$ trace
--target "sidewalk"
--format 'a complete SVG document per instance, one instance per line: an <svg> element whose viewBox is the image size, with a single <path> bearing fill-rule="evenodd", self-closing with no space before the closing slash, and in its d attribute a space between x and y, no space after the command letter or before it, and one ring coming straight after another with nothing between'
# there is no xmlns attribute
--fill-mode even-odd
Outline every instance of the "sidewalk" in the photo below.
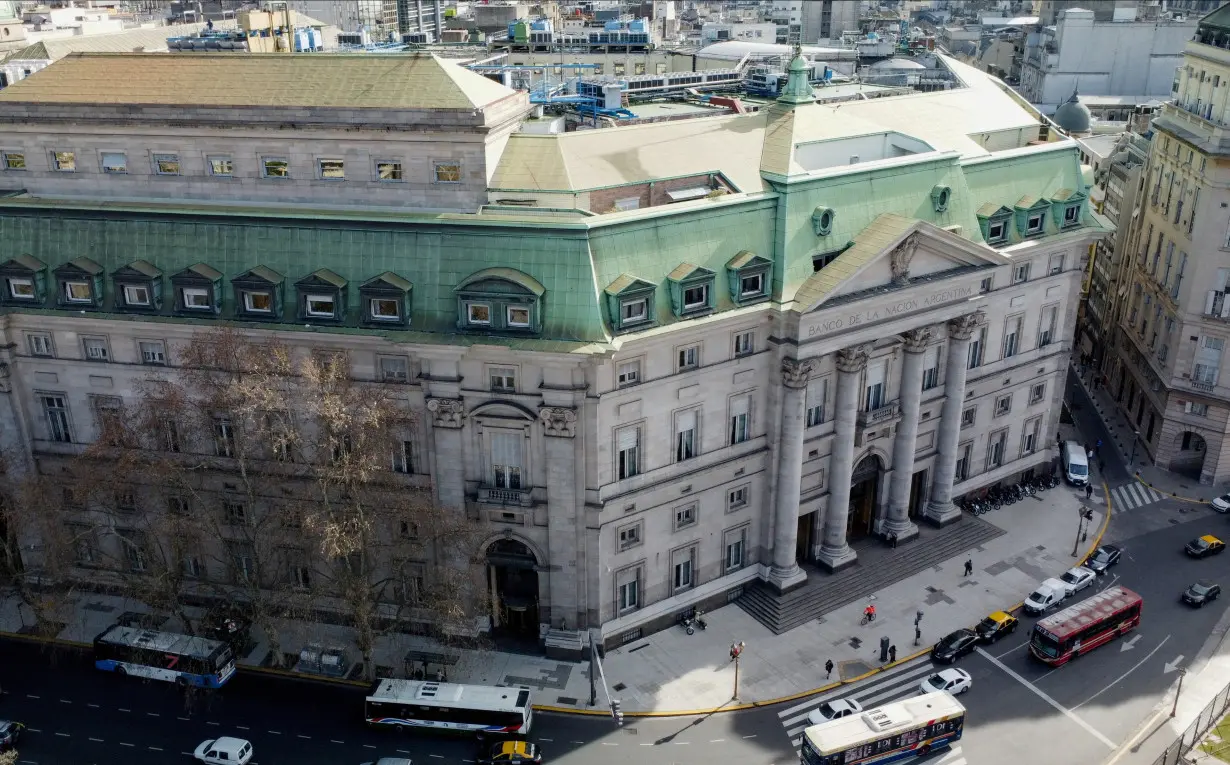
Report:
<svg viewBox="0 0 1230 765"><path fill-rule="evenodd" d="M625 713L673 714L769 702L807 694L839 680L848 681L880 668L878 640L885 635L896 645L899 662L927 649L941 636L960 627L973 625L990 612L1015 606L1044 578L1057 575L1079 562L1099 539L1106 509L1094 503L1095 517L1076 555L1072 555L1083 498L1063 485L980 517L1005 532L969 551L975 574L963 577L966 552L887 587L875 596L878 616L873 625L859 626L864 602L854 602L791 631L776 636L735 604L704 614L708 627L689 637L681 627L665 630L606 653L604 671L612 695L622 700ZM445 648L425 637L398 634L383 638L374 654L380 675L403 676L406 651L449 652L459 660L447 670L450 682L526 686L535 690L535 704L560 711L605 712L606 699L599 688L598 707L589 707L589 665L512 653ZM57 639L86 643L127 612L146 613L148 608L118 596L85 595L57 619L65 624ZM354 646L349 628L287 621L281 630L282 650L295 653L307 643ZM0 632L20 633L33 620L11 595L0 601ZM238 660L242 668L266 667L270 647L259 641ZM739 701L733 703L735 668L729 657L730 645L741 641L747 643L739 669ZM922 610L922 643L914 647L914 618ZM823 666L828 658L837 666L831 679L826 676ZM168 619L161 627L173 631L180 626ZM349 649L350 661L360 661L358 651ZM910 555L908 544L896 554Z"/></svg>

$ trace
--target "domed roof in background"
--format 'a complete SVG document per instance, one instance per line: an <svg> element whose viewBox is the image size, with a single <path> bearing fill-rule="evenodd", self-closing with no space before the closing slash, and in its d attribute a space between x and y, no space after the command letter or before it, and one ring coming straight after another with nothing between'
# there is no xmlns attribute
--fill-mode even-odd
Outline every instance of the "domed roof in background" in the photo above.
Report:
<svg viewBox="0 0 1230 765"><path fill-rule="evenodd" d="M910 70L925 69L926 66L918 62L904 58L888 58L871 64L869 68L879 70L891 70L895 69L902 70Z"/></svg>
<svg viewBox="0 0 1230 765"><path fill-rule="evenodd" d="M1090 109L1079 101L1077 90L1074 90L1073 95L1056 109L1053 119L1063 130L1069 133L1084 133L1090 131L1091 117Z"/></svg>

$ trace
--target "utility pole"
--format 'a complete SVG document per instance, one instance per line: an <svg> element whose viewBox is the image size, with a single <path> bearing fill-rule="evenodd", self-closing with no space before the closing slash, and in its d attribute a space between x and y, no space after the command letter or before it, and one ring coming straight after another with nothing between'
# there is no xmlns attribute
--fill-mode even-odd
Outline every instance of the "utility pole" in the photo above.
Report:
<svg viewBox="0 0 1230 765"><path fill-rule="evenodd" d="M1134 474L1135 473L1134 464L1139 434L1139 430L1134 430L1131 454L1129 461L1129 471Z"/></svg>
<svg viewBox="0 0 1230 765"><path fill-rule="evenodd" d="M740 662L741 656L745 648L745 643L741 640L739 643L731 645L730 652L731 659L734 663L735 670L734 679L734 687L732 700L737 701L739 696L739 680Z"/></svg>
<svg viewBox="0 0 1230 765"><path fill-rule="evenodd" d="M1169 717L1173 718L1176 716L1179 697L1181 693L1183 680L1186 674L1186 670L1182 668L1179 669L1180 674L1175 697Z"/></svg>
<svg viewBox="0 0 1230 765"><path fill-rule="evenodd" d="M1087 508L1081 508L1078 520L1078 527L1072 553L1074 557L1078 555L1079 546L1082 539L1082 533L1086 523L1092 517L1092 511Z"/></svg>

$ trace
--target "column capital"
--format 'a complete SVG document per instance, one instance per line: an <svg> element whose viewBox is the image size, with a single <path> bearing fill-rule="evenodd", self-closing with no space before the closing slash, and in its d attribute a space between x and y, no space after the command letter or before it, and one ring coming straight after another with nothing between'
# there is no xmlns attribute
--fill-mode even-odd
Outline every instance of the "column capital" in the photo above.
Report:
<svg viewBox="0 0 1230 765"><path fill-rule="evenodd" d="M546 435L556 437L571 438L575 436L577 417L575 412L572 408L545 406L539 409L538 419L543 423Z"/></svg>
<svg viewBox="0 0 1230 765"><path fill-rule="evenodd" d="M459 399L437 398L428 398L426 404L427 409L433 414L433 425L437 427L458 429L462 427L462 421L464 417L464 411L463 402Z"/></svg>
<svg viewBox="0 0 1230 765"><path fill-rule="evenodd" d="M782 362L781 374L783 383L787 388L798 389L806 387L811 374L815 371L818 365L815 359L807 359L801 360L789 358L785 358Z"/></svg>
<svg viewBox="0 0 1230 765"><path fill-rule="evenodd" d="M933 327L921 327L908 330L900 334L904 344L904 350L908 353L920 353L924 352L935 333Z"/></svg>
<svg viewBox="0 0 1230 765"><path fill-rule="evenodd" d="M950 336L954 339L959 340L969 340L975 328L982 325L985 321L986 317L984 311L977 311L972 313L963 315L949 321L947 325Z"/></svg>
<svg viewBox="0 0 1230 765"><path fill-rule="evenodd" d="M836 364L839 371L849 373L856 373L865 368L868 358L870 348L869 344L865 344L839 350L836 355Z"/></svg>

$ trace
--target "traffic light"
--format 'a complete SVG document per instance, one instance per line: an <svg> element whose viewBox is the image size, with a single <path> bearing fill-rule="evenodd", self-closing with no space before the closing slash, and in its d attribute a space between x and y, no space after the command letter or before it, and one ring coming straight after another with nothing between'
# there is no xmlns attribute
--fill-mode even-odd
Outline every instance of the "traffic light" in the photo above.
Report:
<svg viewBox="0 0 1230 765"><path fill-rule="evenodd" d="M624 721L624 715L621 708L621 701L618 699L611 699L611 709L613 718L617 725L622 725Z"/></svg>

